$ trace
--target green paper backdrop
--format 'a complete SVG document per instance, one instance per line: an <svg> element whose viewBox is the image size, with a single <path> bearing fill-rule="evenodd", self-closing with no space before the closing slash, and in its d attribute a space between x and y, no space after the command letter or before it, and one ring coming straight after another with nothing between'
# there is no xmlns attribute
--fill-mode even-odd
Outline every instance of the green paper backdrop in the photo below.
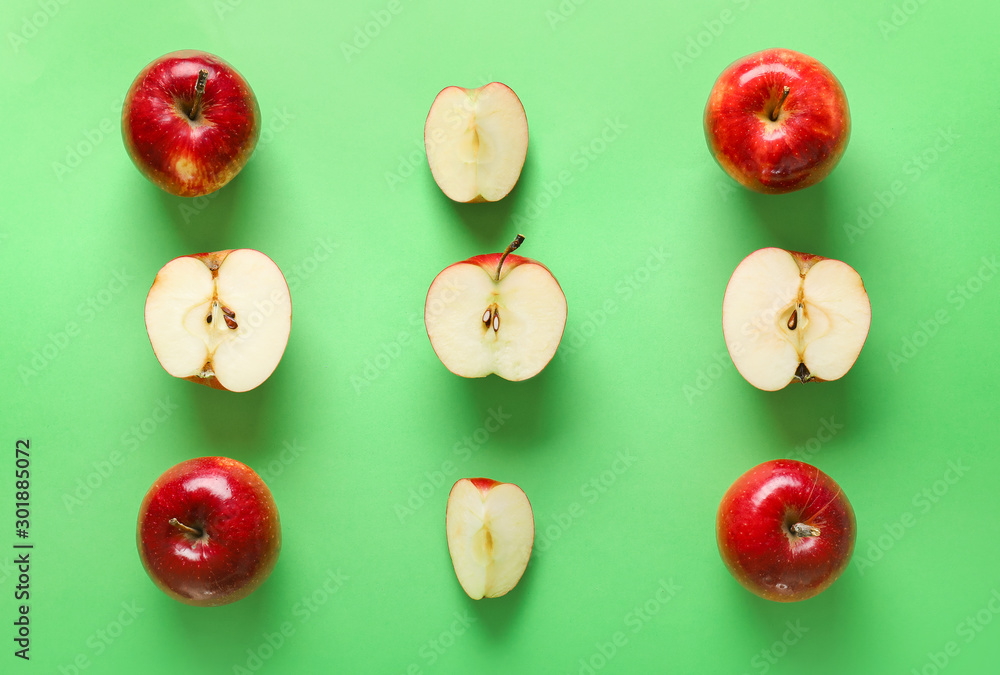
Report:
<svg viewBox="0 0 1000 675"><path fill-rule="evenodd" d="M1000 658L1000 543L996 496L998 457L998 153L1000 141L996 2L787 3L774 0L620 3L605 1L270 3L254 0L159 3L8 0L3 10L0 247L4 284L0 556L0 671L50 673L802 673L986 673ZM267 479L281 511L285 547L270 581L245 601L208 611L178 604L153 587L138 561L134 531L138 504L155 477L178 461L222 454L247 462ZM731 271L749 251L772 245L843 259L860 271L873 303L873 328L856 366L840 381L765 393L748 386L731 365L720 330L721 299ZM288 278L296 312L282 364L263 386L241 396L169 378L150 351L141 312L156 270L176 255L234 247L256 247L273 257ZM854 132L842 163L824 183L783 198L750 194L725 177L705 147L700 118L714 78L737 57L776 45L818 57L841 79L850 100ZM132 79L151 59L182 47L216 52L240 69L258 95L265 129L254 158L233 183L209 198L182 201L155 188L132 167L119 140L120 102ZM853 564L830 590L810 601L782 606L756 598L731 579L715 550L714 513L724 490L745 469L778 456L814 462L842 485L858 513L859 539ZM448 373L430 348L421 320L425 291L441 268L472 255L501 250L519 231L527 236L522 252L549 265L567 294L570 316L560 352L543 373L530 381L465 380ZM524 102L532 138L518 188L497 205L453 205L433 183L422 148L422 124L436 93L446 85L478 86L495 79L509 84ZM521 583L502 600L472 602L453 577L444 534L445 501L454 479L478 475L518 483L532 500L537 526L535 551ZM13 544L30 542L30 663L14 656L19 577ZM16 440L30 439L30 535L14 536Z"/></svg>

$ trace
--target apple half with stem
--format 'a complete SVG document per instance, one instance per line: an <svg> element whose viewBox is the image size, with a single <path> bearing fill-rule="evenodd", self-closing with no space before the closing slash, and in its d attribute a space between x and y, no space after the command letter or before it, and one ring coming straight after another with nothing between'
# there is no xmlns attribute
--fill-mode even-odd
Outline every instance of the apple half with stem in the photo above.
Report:
<svg viewBox="0 0 1000 675"><path fill-rule="evenodd" d="M716 528L718 548L728 570L746 589L765 599L781 602L801 601L815 596L827 588L839 577L849 564L856 540L856 522L853 508L839 485L816 467L796 460L773 460L756 466L737 479L726 492L718 508Z"/></svg>
<svg viewBox="0 0 1000 675"><path fill-rule="evenodd" d="M851 125L846 95L840 83L830 70L814 58L788 49L769 49L746 56L727 67L714 84L704 114L704 129L709 148L720 166L734 179L749 189L764 193L785 193L811 186L826 177L840 161L849 140Z"/></svg>
<svg viewBox="0 0 1000 675"><path fill-rule="evenodd" d="M203 457L182 462L163 473L149 489L140 507L137 528L137 544L141 561L148 575L163 592L181 602L196 606L217 606L237 601L249 595L267 579L276 564L281 546L281 531L278 511L270 490L258 474L241 462L223 457Z"/></svg>
<svg viewBox="0 0 1000 675"><path fill-rule="evenodd" d="M220 389L241 392L255 388L271 375L283 355L290 333L292 307L288 288L280 269L267 255L252 249L238 249L177 257L158 272L146 299L145 322L152 348L161 365L171 375Z"/></svg>
<svg viewBox="0 0 1000 675"><path fill-rule="evenodd" d="M518 486L485 478L464 478L456 482L449 495L446 516L446 529L449 551L457 578L465 592L474 600L504 596L515 586L523 575L529 560L534 541L534 521L530 503L526 495Z"/></svg>
<svg viewBox="0 0 1000 675"><path fill-rule="evenodd" d="M446 87L436 97L425 122L424 137L428 163L435 181L447 197L457 202L491 202L500 200L510 192L518 181L526 156L528 144L528 128L525 112L519 99L509 87L499 82L494 82L475 89L467 89L455 86Z"/></svg>
<svg viewBox="0 0 1000 675"><path fill-rule="evenodd" d="M793 381L804 382L832 381L843 377L856 361L867 337L871 321L871 305L861 278L852 267L840 261L771 247L758 250L746 257L734 271L725 292L722 316L723 331L729 353L738 371L753 386L768 391L781 389Z"/></svg>
<svg viewBox="0 0 1000 675"><path fill-rule="evenodd" d="M196 197L216 191L238 174L252 155L261 131L260 111L255 95L246 80L229 64L216 55L194 50L183 50L164 55L147 65L134 80L126 95L122 115L122 134L125 147L135 166L152 182L171 194L184 197Z"/></svg>
<svg viewBox="0 0 1000 675"><path fill-rule="evenodd" d="M502 254L480 255L447 267L432 282L425 301L425 326L433 349L444 365L452 372L463 377L478 378L494 373L507 380L520 381L537 375L550 361L558 348L566 324L567 308L565 295L551 272L539 262L512 253L525 239L519 234Z"/></svg>

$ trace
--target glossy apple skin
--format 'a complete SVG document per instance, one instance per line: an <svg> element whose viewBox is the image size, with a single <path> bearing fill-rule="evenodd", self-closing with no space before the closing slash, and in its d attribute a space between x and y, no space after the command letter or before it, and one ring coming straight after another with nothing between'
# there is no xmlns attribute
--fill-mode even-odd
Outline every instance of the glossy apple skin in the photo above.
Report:
<svg viewBox="0 0 1000 675"><path fill-rule="evenodd" d="M150 181L172 194L184 197L193 197L211 193L225 185L243 168L254 150L261 131L260 112L255 95L243 77L230 65L217 56L194 50L172 52L157 59L145 67L134 80L125 98L122 116L122 135L127 152L135 165ZM200 69L208 72L200 113L192 121L187 114L194 103L196 86Z"/></svg>
<svg viewBox="0 0 1000 675"><path fill-rule="evenodd" d="M763 463L746 472L732 484L721 501L717 516L717 543L724 563L734 577L748 590L765 599L781 602L790 602L808 599L828 588L848 566L855 545L856 523L853 508L838 484L817 468L802 462L781 459ZM789 529L795 522L819 528L819 536L799 537L792 535Z"/></svg>
<svg viewBox="0 0 1000 675"><path fill-rule="evenodd" d="M787 49L768 49L740 59L725 69L713 87L704 113L704 128L709 148L718 163L729 175L749 189L764 193L786 193L816 184L828 175L840 160L849 140L851 123L846 95L839 81L825 66L812 57ZM784 85L791 89L775 123L768 118L781 97Z"/></svg>
<svg viewBox="0 0 1000 675"><path fill-rule="evenodd" d="M163 592L181 602L196 606L216 606L231 603L246 597L265 581L275 566L281 547L280 523L277 509L270 491L260 477L250 468L238 461L222 457L204 457L186 461L174 466L157 479L144 498L138 516L137 543L141 561L149 576ZM169 524L174 518L187 526L204 531L202 540Z"/></svg>

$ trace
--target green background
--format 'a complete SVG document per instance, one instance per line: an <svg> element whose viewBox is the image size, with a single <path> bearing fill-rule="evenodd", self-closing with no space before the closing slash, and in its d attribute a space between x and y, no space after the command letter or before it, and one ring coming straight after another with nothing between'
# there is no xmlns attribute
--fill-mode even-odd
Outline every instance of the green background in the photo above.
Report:
<svg viewBox="0 0 1000 675"><path fill-rule="evenodd" d="M265 3L258 0L161 3L14 0L3 5L0 77L4 90L0 246L4 285L0 563L0 670L42 672L511 673L789 673L987 673L1000 658L997 393L1000 283L988 261L998 253L998 5L986 2L806 3L748 0L695 3L533 2ZM133 541L138 505L156 476L177 462L202 455L231 455L260 471L273 490L283 521L284 549L269 582L245 601L218 609L189 608L158 592L141 567ZM722 296L731 271L751 250L772 245L843 259L860 271L872 300L873 325L860 359L843 380L764 393L749 386L730 364L719 325ZM143 323L144 297L158 269L174 256L233 247L258 247L281 266L293 291L294 326L282 363L264 386L240 396L169 378L150 350ZM706 149L700 120L709 89L727 63L773 45L817 56L841 79L850 100L854 133L840 166L819 186L781 198L748 193L724 176ZM153 58L183 47L216 52L240 69L259 97L265 136L240 177L209 199L182 201L155 188L130 164L119 137L120 101L136 73ZM830 590L810 601L782 606L750 595L728 575L715 549L714 512L729 483L753 465L782 455L811 461L840 482L858 514L855 562ZM519 230L528 238L521 252L550 266L567 294L569 317L561 352L530 381L465 380L448 373L430 348L421 320L425 292L436 273L454 261L503 248ZM478 86L497 79L513 87L525 106L532 140L519 186L497 205L454 205L435 187L422 150L422 125L435 94L446 85ZM537 527L535 553L520 584L502 600L472 602L454 579L443 530L450 483L477 474L520 484L532 501ZM29 437L32 456L32 662L13 657L13 444ZM505 420L495 434L484 430L492 414Z"/></svg>

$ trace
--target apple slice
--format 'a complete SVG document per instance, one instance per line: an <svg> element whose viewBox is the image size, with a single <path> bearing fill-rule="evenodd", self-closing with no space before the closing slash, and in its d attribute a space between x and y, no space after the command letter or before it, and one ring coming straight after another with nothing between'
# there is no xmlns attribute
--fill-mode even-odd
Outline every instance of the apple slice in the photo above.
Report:
<svg viewBox="0 0 1000 675"><path fill-rule="evenodd" d="M158 273L148 294L145 307L145 323L153 350L163 368L171 375L220 389L241 392L255 388L269 377L282 357L290 333L291 303L287 284L277 265L265 254L250 248L178 257L166 264Z"/></svg>
<svg viewBox="0 0 1000 675"><path fill-rule="evenodd" d="M463 377L483 377L494 373L507 380L518 381L533 377L547 365L557 350L565 327L567 312L566 298L556 279L546 267L534 260L511 254L525 239L519 235L502 254L481 255L449 266L436 277L428 292L425 305L425 324L432 347L444 365L452 372Z"/></svg>
<svg viewBox="0 0 1000 675"><path fill-rule="evenodd" d="M446 528L449 551L458 580L467 594L474 600L504 596L517 584L526 569L533 545L534 533L533 513L528 498L518 486L485 478L464 478L456 482L449 494L446 517Z"/></svg>
<svg viewBox="0 0 1000 675"><path fill-rule="evenodd" d="M752 386L769 391L781 389L792 381L828 381L842 378L854 364L867 337L871 320L871 305L861 278L853 268L840 261L772 247L761 249L747 256L736 268L727 287L723 303L723 330L729 352L738 371Z"/></svg>
<svg viewBox="0 0 1000 675"><path fill-rule="evenodd" d="M434 179L445 195L457 202L491 202L500 200L512 190L518 179L526 157L528 142L528 128L523 106L514 92L502 83L494 82L475 89L467 89L455 86L446 87L437 95L426 120L424 135L427 158Z"/></svg>

